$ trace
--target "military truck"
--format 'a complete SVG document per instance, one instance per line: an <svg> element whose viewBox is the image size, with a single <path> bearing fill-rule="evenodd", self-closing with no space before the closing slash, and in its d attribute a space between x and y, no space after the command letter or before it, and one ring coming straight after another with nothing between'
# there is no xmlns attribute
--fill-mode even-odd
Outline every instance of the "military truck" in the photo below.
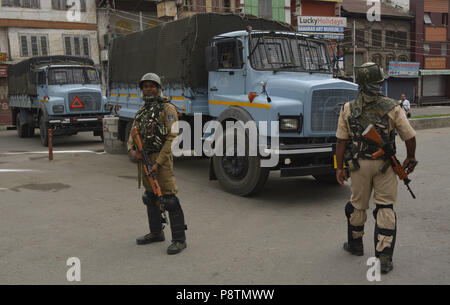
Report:
<svg viewBox="0 0 450 305"><path fill-rule="evenodd" d="M210 179L217 179L228 192L244 196L255 194L263 188L270 171L279 170L282 177L313 175L319 181L335 181L334 155L336 139L335 135L340 110L344 103L357 97L357 85L335 78L333 74L333 64L327 43L323 40L298 33L289 25L252 16L240 16L229 14L202 13L114 39L109 50L109 77L107 97L120 120L118 137L123 141L127 140L132 121L136 112L142 104L138 83L141 76L148 72L155 72L163 78L164 94L179 110L182 120L193 126L200 113L203 126L199 130L206 130L203 136L194 131L193 142L209 139L214 128L209 128L211 122L218 122L223 126L225 137L230 131L227 127L228 122L254 122L258 125L265 122L270 127L263 130L258 126L258 135L268 137L264 151L266 155L213 154L210 160ZM278 161L270 166L263 166L263 161L276 154ZM245 130L244 134L248 142L249 133Z"/></svg>
<svg viewBox="0 0 450 305"><path fill-rule="evenodd" d="M8 99L12 115L12 123L16 126L18 136L22 138L34 136L36 126L40 129L41 144L48 146L48 129L53 129L53 135L73 135L79 132L92 131L94 135L102 137L102 120L104 115L110 113L105 109L106 97L102 95L100 77L92 59L73 56L43 56L39 57L33 57L10 66L8 70Z"/></svg>

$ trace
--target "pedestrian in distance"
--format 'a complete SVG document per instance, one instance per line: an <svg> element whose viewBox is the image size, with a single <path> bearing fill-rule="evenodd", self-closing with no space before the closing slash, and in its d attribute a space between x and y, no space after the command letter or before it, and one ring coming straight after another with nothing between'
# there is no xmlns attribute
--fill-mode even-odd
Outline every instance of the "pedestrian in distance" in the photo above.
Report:
<svg viewBox="0 0 450 305"><path fill-rule="evenodd" d="M405 115L408 119L411 118L411 108L410 101L406 99L406 94L402 93L400 98L399 103L404 112Z"/></svg>

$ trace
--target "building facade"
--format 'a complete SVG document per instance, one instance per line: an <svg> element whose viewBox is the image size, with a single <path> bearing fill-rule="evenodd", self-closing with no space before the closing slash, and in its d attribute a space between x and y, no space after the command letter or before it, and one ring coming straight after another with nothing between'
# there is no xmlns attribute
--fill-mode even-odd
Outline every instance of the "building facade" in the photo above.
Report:
<svg viewBox="0 0 450 305"><path fill-rule="evenodd" d="M417 94L422 104L450 104L450 48L448 44L450 40L450 27L449 20L450 6L448 0L411 0L411 9L415 15L414 24L412 29L413 43L413 57L415 61L420 62L422 68L421 73L420 84L417 91Z"/></svg>
<svg viewBox="0 0 450 305"><path fill-rule="evenodd" d="M342 0L290 0L291 11L291 15L292 25L296 26L298 25L297 20L297 16L318 16L331 17L340 16L340 7L342 3Z"/></svg>
<svg viewBox="0 0 450 305"><path fill-rule="evenodd" d="M341 9L341 15L347 18L347 27L345 31L344 39L338 43L339 51L344 60L344 77L348 79L353 79L353 67L361 65L366 62L374 62L379 64L384 70L387 75L389 71L389 64L392 62L410 62L414 60L411 53L411 46L412 42L410 36L413 18L414 18L408 11L388 3L381 3L381 21L368 21L367 15L368 7L366 1L354 0L344 0ZM414 102L418 76L412 77L390 77L384 84L384 91L389 97L398 98L401 93L405 93L410 101Z"/></svg>
<svg viewBox="0 0 450 305"><path fill-rule="evenodd" d="M79 5L67 6L66 1L60 0L47 1L43 0L1 0L0 29L0 52L7 53L7 61L12 62L17 62L33 56L62 55L72 55L89 57L93 59L96 65L100 65L97 30L97 22L95 0L78 0Z"/></svg>

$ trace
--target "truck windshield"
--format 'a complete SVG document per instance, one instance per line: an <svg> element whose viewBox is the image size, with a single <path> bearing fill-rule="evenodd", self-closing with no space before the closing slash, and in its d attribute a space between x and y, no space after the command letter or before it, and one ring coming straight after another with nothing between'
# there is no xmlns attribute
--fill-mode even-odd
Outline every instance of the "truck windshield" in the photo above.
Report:
<svg viewBox="0 0 450 305"><path fill-rule="evenodd" d="M75 84L100 84L100 82L97 71L91 67L61 67L59 68L50 68L49 73L49 85Z"/></svg>
<svg viewBox="0 0 450 305"><path fill-rule="evenodd" d="M290 71L307 71L332 73L332 66L330 62L328 50L325 43L316 39L291 35L277 35L276 34L252 34L250 40L250 56L252 67L257 70L272 70L279 71L283 70Z"/></svg>

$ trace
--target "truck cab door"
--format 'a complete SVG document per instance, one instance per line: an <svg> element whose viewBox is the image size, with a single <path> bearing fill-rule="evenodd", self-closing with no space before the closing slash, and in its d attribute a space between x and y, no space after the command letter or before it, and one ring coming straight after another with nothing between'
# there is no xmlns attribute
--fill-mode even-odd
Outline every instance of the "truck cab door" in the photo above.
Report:
<svg viewBox="0 0 450 305"><path fill-rule="evenodd" d="M246 71L243 59L243 44L241 40L237 38L227 38L216 40L213 44L217 49L217 61L218 67L216 71L210 71L209 74L208 90L209 94L209 101L220 102L232 102L245 101L246 97L246 77L245 75Z"/></svg>
<svg viewBox="0 0 450 305"><path fill-rule="evenodd" d="M47 84L47 80L46 73L44 70L41 70L36 73L36 82L37 96L37 100L39 101L44 100L44 96L48 96Z"/></svg>

